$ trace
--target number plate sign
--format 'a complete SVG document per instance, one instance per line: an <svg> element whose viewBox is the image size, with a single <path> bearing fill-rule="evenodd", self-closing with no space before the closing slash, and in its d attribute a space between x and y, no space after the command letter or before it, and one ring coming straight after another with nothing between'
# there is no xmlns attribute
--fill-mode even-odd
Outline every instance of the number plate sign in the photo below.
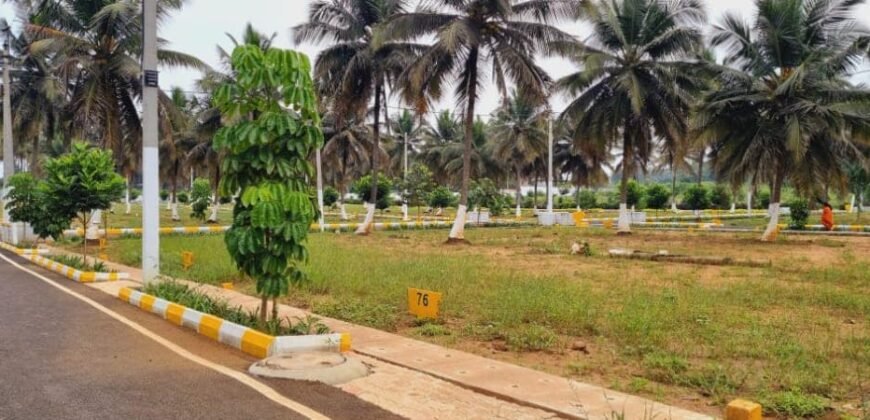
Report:
<svg viewBox="0 0 870 420"><path fill-rule="evenodd" d="M437 319L439 315L439 311L442 295L441 293L412 288L408 288L408 304L409 312L421 319Z"/></svg>

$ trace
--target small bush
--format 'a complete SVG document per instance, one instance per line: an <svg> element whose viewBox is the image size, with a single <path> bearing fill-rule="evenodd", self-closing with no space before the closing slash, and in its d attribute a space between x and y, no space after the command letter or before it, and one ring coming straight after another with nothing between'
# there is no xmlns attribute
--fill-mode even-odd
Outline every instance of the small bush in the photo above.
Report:
<svg viewBox="0 0 870 420"><path fill-rule="evenodd" d="M103 262L96 261L92 264L86 264L82 257L67 255L52 255L47 258L74 269L85 272L95 272L102 273L115 272L107 268Z"/></svg>
<svg viewBox="0 0 870 420"><path fill-rule="evenodd" d="M684 204L689 208L693 210L701 210L709 208L711 203L709 191L702 185L695 184L689 187L684 194Z"/></svg>
<svg viewBox="0 0 870 420"><path fill-rule="evenodd" d="M332 206L338 202L339 196L339 192L334 188L330 186L324 187L323 194L324 206L328 207Z"/></svg>
<svg viewBox="0 0 870 420"><path fill-rule="evenodd" d="M390 205L390 191L392 187L390 180L385 176L379 173L378 178L378 186L376 207L382 210L388 208ZM353 186L353 192L357 194L360 198L366 202L372 202L370 197L372 185L371 176L370 174L359 179Z"/></svg>
<svg viewBox="0 0 870 420"><path fill-rule="evenodd" d="M159 194L160 194L160 198L163 202L164 201L168 200L170 194L169 193L167 190L161 190Z"/></svg>
<svg viewBox="0 0 870 420"><path fill-rule="evenodd" d="M730 208L732 201L731 194L727 186L721 184L717 184L713 189L710 194L710 200L713 208L718 209L723 209Z"/></svg>
<svg viewBox="0 0 870 420"><path fill-rule="evenodd" d="M627 205L630 209L633 205L634 206L639 209L644 198L645 192L642 186L637 182L632 180L627 183Z"/></svg>
<svg viewBox="0 0 870 420"><path fill-rule="evenodd" d="M177 200L179 203L186 204L189 202L189 198L190 198L187 192L182 191L182 192L177 193Z"/></svg>
<svg viewBox="0 0 870 420"><path fill-rule="evenodd" d="M578 203L581 208L587 210L597 208L598 204L597 195L595 191L589 190L585 190L580 192L578 196Z"/></svg>
<svg viewBox="0 0 870 420"><path fill-rule="evenodd" d="M513 350L521 352L532 351L541 351L548 350L557 345L559 338L551 329L538 325L528 325L518 330L507 333L505 338L507 346Z"/></svg>
<svg viewBox="0 0 870 420"><path fill-rule="evenodd" d="M138 199L140 196L141 198L141 190L133 188L131 188L130 191L130 200L132 201Z"/></svg>
<svg viewBox="0 0 870 420"><path fill-rule="evenodd" d="M453 196L449 189L443 186L439 186L432 191L429 196L429 203L430 207L437 208L442 208L449 207L453 199Z"/></svg>
<svg viewBox="0 0 870 420"><path fill-rule="evenodd" d="M667 206L671 196L671 192L661 184L653 184L648 187L646 191L646 204L648 208L658 210L665 209Z"/></svg>
<svg viewBox="0 0 870 420"><path fill-rule="evenodd" d="M770 204L771 196L770 191L760 191L755 199L755 205L754 205L756 209L768 209Z"/></svg>
<svg viewBox="0 0 870 420"><path fill-rule="evenodd" d="M822 416L827 410L827 405L824 398L810 394L805 394L796 390L791 391L779 392L762 398L761 403L765 410L765 414L788 418L816 418Z"/></svg>
<svg viewBox="0 0 870 420"><path fill-rule="evenodd" d="M810 214L809 206L806 200L795 200L789 204L790 210L790 223L789 228L796 230L805 230Z"/></svg>

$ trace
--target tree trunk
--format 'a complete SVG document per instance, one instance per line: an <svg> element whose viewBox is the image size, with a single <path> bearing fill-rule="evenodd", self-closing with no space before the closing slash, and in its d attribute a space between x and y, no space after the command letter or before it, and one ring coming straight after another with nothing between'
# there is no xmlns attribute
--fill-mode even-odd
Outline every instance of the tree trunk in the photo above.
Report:
<svg viewBox="0 0 870 420"><path fill-rule="evenodd" d="M126 177L125 204L125 214L129 215L130 214L131 214L130 191L130 176L129 173Z"/></svg>
<svg viewBox="0 0 870 420"><path fill-rule="evenodd" d="M706 155L706 148L702 148L699 154L699 169L697 181L698 185L702 185L703 181L704 171L704 162Z"/></svg>
<svg viewBox="0 0 870 420"><path fill-rule="evenodd" d="M40 143L39 139L40 135L34 135L32 141L32 148L29 165L29 170L34 177L39 177L39 147Z"/></svg>
<svg viewBox="0 0 870 420"><path fill-rule="evenodd" d="M623 171L620 188L620 201L619 216L617 226L617 233L623 235L631 233L631 217L628 212L627 197L627 189L629 177L631 176L633 163L633 156L632 144L630 140L631 131L630 127L630 123L627 123L624 129L623 138Z"/></svg>
<svg viewBox="0 0 870 420"><path fill-rule="evenodd" d="M174 221L181 221L180 217L178 213L177 187L178 181L177 172L173 177L172 191L171 196L171 219Z"/></svg>
<svg viewBox="0 0 870 420"><path fill-rule="evenodd" d="M367 214L365 220L358 228L356 232L357 235L367 235L372 232L374 213L377 206L378 184L378 160L380 148L380 121L381 101L382 81L379 76L375 86L374 120L373 127L373 143L371 159L371 187L369 200L372 204L367 209Z"/></svg>
<svg viewBox="0 0 870 420"><path fill-rule="evenodd" d="M781 193L782 185L784 181L784 171L779 170L772 184L769 208L770 220L766 229L762 236L761 240L766 242L775 241L778 235L778 230Z"/></svg>
<svg viewBox="0 0 870 420"><path fill-rule="evenodd" d="M671 210L674 214L678 212L677 201L676 182L677 178L677 171L674 163L672 163L672 193L671 206Z"/></svg>
<svg viewBox="0 0 870 420"><path fill-rule="evenodd" d="M522 212L522 181L521 170L518 166L516 169L516 183L517 181L516 190L516 218L521 218Z"/></svg>
<svg viewBox="0 0 870 420"><path fill-rule="evenodd" d="M272 317L273 321L278 319L278 298L277 296L273 296L272 307Z"/></svg>
<svg viewBox="0 0 870 420"><path fill-rule="evenodd" d="M465 126L463 164L459 206L457 210L456 217L448 238L448 243L467 243L464 237L471 170L471 159L474 128L475 106L477 91L479 50L476 46L469 51L466 65L468 85L465 86L466 92L467 107L465 111Z"/></svg>
<svg viewBox="0 0 870 420"><path fill-rule="evenodd" d="M260 315L260 321L263 326L265 326L267 316L268 296L264 295L261 296Z"/></svg>
<svg viewBox="0 0 870 420"><path fill-rule="evenodd" d="M537 214L538 194L539 175L536 170L535 176L535 180L533 188L533 205L534 213Z"/></svg>
<svg viewBox="0 0 870 420"><path fill-rule="evenodd" d="M218 215L220 204L220 199L219 194L216 188L213 192L213 206L210 217L207 219L207 223L215 224L219 222Z"/></svg>

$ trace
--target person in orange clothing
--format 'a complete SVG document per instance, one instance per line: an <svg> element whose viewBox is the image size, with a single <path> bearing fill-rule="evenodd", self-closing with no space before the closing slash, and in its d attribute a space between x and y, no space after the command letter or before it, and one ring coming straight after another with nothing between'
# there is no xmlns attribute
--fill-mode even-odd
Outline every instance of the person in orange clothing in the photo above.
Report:
<svg viewBox="0 0 870 420"><path fill-rule="evenodd" d="M823 225L827 231L832 231L834 227L834 218L833 209L831 205L827 202L823 202L822 221Z"/></svg>

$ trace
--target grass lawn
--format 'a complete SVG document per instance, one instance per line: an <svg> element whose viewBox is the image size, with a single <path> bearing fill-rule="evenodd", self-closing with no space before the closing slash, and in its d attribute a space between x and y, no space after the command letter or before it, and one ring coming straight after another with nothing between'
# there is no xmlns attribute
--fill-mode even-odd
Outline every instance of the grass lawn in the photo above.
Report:
<svg viewBox="0 0 870 420"><path fill-rule="evenodd" d="M728 227L753 228L760 228L765 227L770 220L763 217L758 218L744 219L726 219L722 220L723 224ZM870 215L866 214L862 214L860 220L856 214L835 213L834 218L835 224L840 225L865 225L870 224ZM821 213L813 213L807 221L809 225L821 225ZM788 225L791 220L787 215L780 218L780 223Z"/></svg>
<svg viewBox="0 0 870 420"><path fill-rule="evenodd" d="M466 233L473 247L442 246L446 231L384 232L367 237L327 234L311 236L310 281L284 301L329 316L370 326L695 409L715 413L731 398L740 396L759 400L782 417L822 414L823 407L849 405L854 411L870 398L870 240L863 238L785 238L774 244L758 243L756 235L642 232L624 238L596 229L473 229ZM253 294L253 284L239 277L225 250L222 236L162 236L162 271L167 274L209 283L235 281L239 289ZM772 260L772 268L711 267L609 259L605 251L615 247ZM441 323L421 325L406 313L406 287L416 287L444 292ZM113 260L134 266L140 264L141 241L137 238L110 239L108 254ZM586 258L566 255L572 241L588 240L596 255ZM181 269L180 252L192 250L198 261L188 273ZM571 349L583 341L588 353Z"/></svg>

